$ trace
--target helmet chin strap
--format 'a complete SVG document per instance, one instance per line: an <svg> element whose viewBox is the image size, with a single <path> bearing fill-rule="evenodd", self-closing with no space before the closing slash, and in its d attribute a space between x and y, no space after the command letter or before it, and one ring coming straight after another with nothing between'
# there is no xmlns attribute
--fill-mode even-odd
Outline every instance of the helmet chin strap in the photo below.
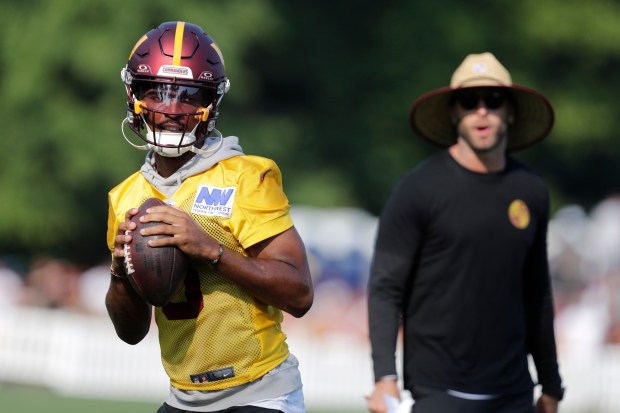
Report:
<svg viewBox="0 0 620 413"><path fill-rule="evenodd" d="M124 118L121 124L121 131L123 136L127 143L136 149L141 150L145 150L143 151L149 150L149 145L147 144L139 145L135 144L127 137L125 132L126 126L129 122L128 118Z"/></svg>
<svg viewBox="0 0 620 413"><path fill-rule="evenodd" d="M198 148L194 145L190 146L190 151L205 157L210 157L215 153L222 147L223 143L223 137L220 131L214 128L212 131L218 136L212 137L207 137L204 141L206 144L207 149ZM211 142L217 138L217 144Z"/></svg>
<svg viewBox="0 0 620 413"><path fill-rule="evenodd" d="M189 151L193 152L202 156L207 157L212 155L220 149L223 143L223 137L220 131L216 129L211 130L217 135L214 137L208 137L203 141L207 143L207 149L198 148L194 145L189 145L181 148L175 147L163 147L148 143L142 145L138 145L132 142L125 134L125 127L129 122L126 117L121 124L121 129L124 139L133 147L139 150L151 150L160 155L166 157L178 157ZM145 121L145 125L149 134L155 137L157 133L160 141L168 139L178 141L182 139L187 144L196 141L195 132L199 124L196 125L191 132L185 134L173 132L153 132ZM211 142L219 137L217 144Z"/></svg>

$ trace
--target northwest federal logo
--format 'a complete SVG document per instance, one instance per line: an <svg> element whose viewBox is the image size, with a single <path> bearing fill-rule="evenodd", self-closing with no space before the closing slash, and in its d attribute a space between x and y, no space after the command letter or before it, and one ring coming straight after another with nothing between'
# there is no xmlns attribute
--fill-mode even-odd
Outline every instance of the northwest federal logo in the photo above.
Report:
<svg viewBox="0 0 620 413"><path fill-rule="evenodd" d="M193 203L192 213L207 216L218 216L227 218L231 217L236 189L235 187L228 187L224 188L206 185L200 185Z"/></svg>

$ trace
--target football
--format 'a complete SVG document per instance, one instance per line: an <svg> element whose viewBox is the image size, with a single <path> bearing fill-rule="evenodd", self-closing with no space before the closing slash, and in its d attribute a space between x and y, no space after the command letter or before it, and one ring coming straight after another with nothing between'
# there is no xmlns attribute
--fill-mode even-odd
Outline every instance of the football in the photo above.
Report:
<svg viewBox="0 0 620 413"><path fill-rule="evenodd" d="M132 240L125 245L125 269L131 284L138 294L147 302L157 307L161 307L167 303L183 282L189 265L186 255L176 246L151 247L146 243L150 240L171 236L169 235L161 235L142 236L139 230L152 226L161 225L161 222L153 222L143 223L138 219L145 214L148 208L160 205L166 205L162 200L155 198L149 198L138 208L139 212L130 219L138 225L132 232L126 232L132 236Z"/></svg>

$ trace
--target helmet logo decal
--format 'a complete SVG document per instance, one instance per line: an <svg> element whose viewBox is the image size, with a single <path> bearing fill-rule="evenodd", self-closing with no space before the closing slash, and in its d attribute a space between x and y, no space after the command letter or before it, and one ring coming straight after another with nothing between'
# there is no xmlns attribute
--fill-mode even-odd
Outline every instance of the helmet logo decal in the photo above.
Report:
<svg viewBox="0 0 620 413"><path fill-rule="evenodd" d="M161 66L157 75L165 76L170 77L177 77L184 78L193 79L193 75L192 70L188 67L182 66L178 66L165 65Z"/></svg>
<svg viewBox="0 0 620 413"><path fill-rule="evenodd" d="M527 228L530 222L530 214L529 209L527 205L524 201L518 199L513 201L510 205L508 209L508 214L510 221L515 228L519 229L523 229Z"/></svg>
<svg viewBox="0 0 620 413"><path fill-rule="evenodd" d="M137 72L140 73L152 73L150 66L146 64L140 64L137 69Z"/></svg>
<svg viewBox="0 0 620 413"><path fill-rule="evenodd" d="M179 66L181 61L182 51L184 32L185 22L177 22L176 31L175 33L174 44L173 58L172 65Z"/></svg>
<svg viewBox="0 0 620 413"><path fill-rule="evenodd" d="M199 80L212 80L213 78L213 73L209 71L203 71L200 75L198 79Z"/></svg>

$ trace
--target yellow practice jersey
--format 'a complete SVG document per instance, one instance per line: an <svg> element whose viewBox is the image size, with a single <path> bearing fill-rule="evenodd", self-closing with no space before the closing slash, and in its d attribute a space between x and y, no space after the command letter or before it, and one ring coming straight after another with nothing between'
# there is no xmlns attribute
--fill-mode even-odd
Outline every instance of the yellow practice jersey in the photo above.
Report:
<svg viewBox="0 0 620 413"><path fill-rule="evenodd" d="M174 387L185 390L220 390L256 380L285 360L288 354L285 334L281 331L282 314L280 310L255 299L221 275L206 262L192 262L183 287L166 306L155 309L163 365ZM110 191L107 243L111 251L118 226L125 218L126 211L139 205L148 198L157 197L189 213L209 235L234 251L246 255L246 248L293 227L288 201L283 191L280 170L273 161L261 157L242 155L221 161L203 173L187 178L170 198L165 197L138 172L134 174Z"/></svg>

